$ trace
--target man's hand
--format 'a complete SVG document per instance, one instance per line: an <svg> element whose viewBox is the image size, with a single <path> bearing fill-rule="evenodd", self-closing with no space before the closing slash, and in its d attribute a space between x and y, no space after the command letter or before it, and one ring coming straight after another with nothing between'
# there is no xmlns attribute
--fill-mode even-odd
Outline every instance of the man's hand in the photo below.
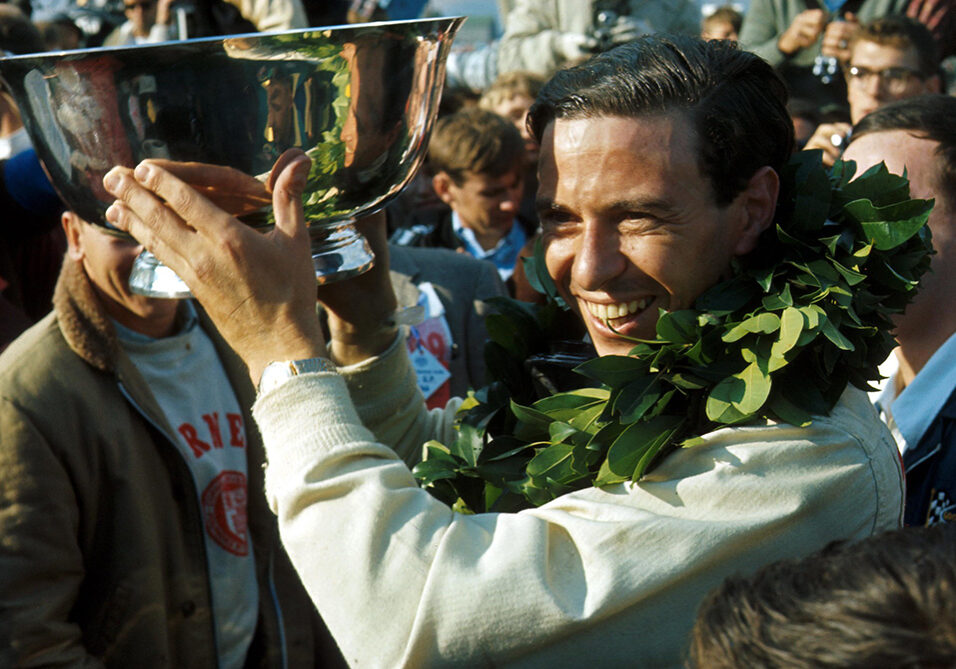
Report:
<svg viewBox="0 0 956 669"><path fill-rule="evenodd" d="M264 235L248 227L185 181L184 176L207 191L226 188L237 175L217 166L186 165L179 176L172 164L146 160L134 169L115 167L104 178L104 187L118 199L107 212L107 220L140 241L186 282L222 335L247 364L253 381L256 385L265 366L272 360L299 359L325 355L325 347L315 310L316 285L301 197L311 163L301 151L288 151L275 164L270 181L276 226Z"/></svg>
<svg viewBox="0 0 956 669"><path fill-rule="evenodd" d="M833 57L842 63L848 62L850 58L850 51L849 46L854 36L861 29L855 14L849 13L841 20L834 20L827 24L821 47L821 52L824 56Z"/></svg>
<svg viewBox="0 0 956 669"><path fill-rule="evenodd" d="M611 44L616 45L625 44L635 40L644 35L655 32L652 26L644 20L638 19L630 15L625 14L618 17L609 30L609 37Z"/></svg>
<svg viewBox="0 0 956 669"><path fill-rule="evenodd" d="M554 39L554 50L556 54L563 62L572 64L591 56L597 48L598 44L597 40L590 36L578 33L567 32L557 34Z"/></svg>
<svg viewBox="0 0 956 669"><path fill-rule="evenodd" d="M827 19L827 13L820 9L810 9L802 12L796 16L791 24L778 40L778 48L783 54L791 55L814 44L823 32Z"/></svg>
<svg viewBox="0 0 956 669"><path fill-rule="evenodd" d="M845 148L846 140L852 125L845 123L825 123L818 126L818 127L805 146L803 150L821 149L823 153L822 161L825 166L830 167L839 159Z"/></svg>
<svg viewBox="0 0 956 669"><path fill-rule="evenodd" d="M906 15L919 21L925 25L929 30L935 34L946 21L952 16L953 12L950 5L951 0L917 0L910 3L906 11Z"/></svg>

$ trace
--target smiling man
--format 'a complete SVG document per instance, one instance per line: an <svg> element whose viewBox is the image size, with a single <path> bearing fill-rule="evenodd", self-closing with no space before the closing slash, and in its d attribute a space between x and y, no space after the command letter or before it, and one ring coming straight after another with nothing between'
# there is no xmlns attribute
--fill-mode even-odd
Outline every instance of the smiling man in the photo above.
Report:
<svg viewBox="0 0 956 669"><path fill-rule="evenodd" d="M381 666L489 665L552 666L614 665L681 666L696 608L706 592L732 573L748 572L782 557L805 555L838 538L859 538L900 524L902 476L892 439L862 392L848 389L831 412L802 428L764 420L706 432L693 448L676 449L641 480L571 491L541 506L512 513L459 514L416 486L408 467L421 460L421 445L432 438L449 444L458 403L426 413L394 324L395 300L381 266L352 281L320 289L329 314L329 349L309 311L316 292L299 200L308 159L288 155L276 167L276 230L265 237L243 227L168 171L149 161L133 171L117 167L104 182L118 200L107 216L142 240L185 279L261 384L255 415L268 447L267 495L280 520L283 541L320 612L351 663ZM546 264L562 295L583 318L599 354L626 354L632 346L624 336L652 337L659 310L684 308L723 277L773 221L780 171L794 143L782 83L768 64L725 43L649 36L558 74L546 85L531 112L531 127L542 144L539 207L545 225ZM377 252L386 252L382 220L370 220L365 230Z"/></svg>
<svg viewBox="0 0 956 669"><path fill-rule="evenodd" d="M567 118L549 122L543 133L538 204L544 235L547 268L562 295L583 320L599 354L627 354L634 344L623 337L654 339L659 308L670 311L692 307L695 299L727 272L732 258L749 252L772 217L778 183L776 173L767 166L755 173L742 193L726 206L718 203L710 178L700 173L697 134L687 113L680 112L652 115L641 120L611 115L594 118ZM595 171L594 165L607 166Z"/></svg>

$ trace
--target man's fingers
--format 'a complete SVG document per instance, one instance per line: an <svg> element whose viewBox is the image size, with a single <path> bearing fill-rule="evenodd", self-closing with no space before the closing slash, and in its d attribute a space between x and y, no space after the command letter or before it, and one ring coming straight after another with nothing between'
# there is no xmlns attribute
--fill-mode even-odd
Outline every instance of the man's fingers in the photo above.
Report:
<svg viewBox="0 0 956 669"><path fill-rule="evenodd" d="M826 14L821 10L809 10L802 15L804 19L802 23L803 28L815 37L825 28L826 22Z"/></svg>
<svg viewBox="0 0 956 669"><path fill-rule="evenodd" d="M267 180L267 187L270 192L274 192L279 174L290 164L298 158L306 155L301 149L293 148L285 151L279 156L272 168Z"/></svg>
<svg viewBox="0 0 956 669"><path fill-rule="evenodd" d="M214 189L231 189L240 188L244 190L253 189L265 191L265 184L254 177L232 167L212 165L207 163L168 160L164 159L151 159L150 163L158 166L195 187Z"/></svg>
<svg viewBox="0 0 956 669"><path fill-rule="evenodd" d="M188 225L204 236L216 241L229 227L233 216L221 209L188 184L153 161L148 160L140 163L132 172L137 183L143 188L154 193L164 200L167 207L177 214L182 221L189 221ZM138 211L135 203L126 203L144 219L143 213ZM145 221L150 223L151 218Z"/></svg>
<svg viewBox="0 0 956 669"><path fill-rule="evenodd" d="M181 275L188 265L186 260L194 232L179 219L154 195L142 187L134 178L129 168L115 167L104 178L104 188L118 200L106 211L106 220L119 229L127 232L140 243L156 255L162 262Z"/></svg>
<svg viewBox="0 0 956 669"><path fill-rule="evenodd" d="M195 162L184 162L153 158L152 163L167 171L194 188L218 206L234 216L241 216L258 211L272 204L271 192L263 181L234 168Z"/></svg>
<svg viewBox="0 0 956 669"><path fill-rule="evenodd" d="M804 150L819 149L823 151L823 163L828 167L833 165L843 152L846 136L850 129L850 125L845 123L820 124L805 146Z"/></svg>
<svg viewBox="0 0 956 669"><path fill-rule="evenodd" d="M283 154L273 169L270 181L274 181L273 202L276 229L291 238L305 235L305 226L302 202L302 197L311 164L311 160L303 153L299 152L291 155Z"/></svg>

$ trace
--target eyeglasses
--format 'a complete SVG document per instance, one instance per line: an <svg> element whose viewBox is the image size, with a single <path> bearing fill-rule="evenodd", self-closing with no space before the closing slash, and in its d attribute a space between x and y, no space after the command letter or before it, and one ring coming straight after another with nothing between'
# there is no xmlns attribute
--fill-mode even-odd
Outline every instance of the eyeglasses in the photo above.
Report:
<svg viewBox="0 0 956 669"><path fill-rule="evenodd" d="M904 94L912 78L916 78L922 81L926 78L924 74L916 70L905 67L892 67L879 70L873 70L860 66L850 66L844 69L848 82L852 84L865 85L872 81L876 76L881 87L891 94Z"/></svg>

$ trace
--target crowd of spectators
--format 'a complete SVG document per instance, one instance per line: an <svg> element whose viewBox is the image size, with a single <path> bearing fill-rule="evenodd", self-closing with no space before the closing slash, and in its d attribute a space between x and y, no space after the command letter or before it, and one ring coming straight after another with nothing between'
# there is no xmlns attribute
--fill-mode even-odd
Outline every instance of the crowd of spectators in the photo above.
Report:
<svg viewBox="0 0 956 669"><path fill-rule="evenodd" d="M527 303L544 304L525 272L555 198L542 199L538 179L596 187L589 173L609 166L565 166L551 147L551 173L538 171L545 138L559 147L553 123L533 119L542 88L570 72L582 72L595 57L654 34L719 41L763 60L786 88L787 134L792 124L793 151L814 151L827 168L851 159L860 173L880 163L909 177L911 195L936 201L929 223L936 252L918 300L895 323L899 344L874 405L851 409L881 417L903 462L905 508L890 523L881 498L880 520L864 530L825 535L788 550L753 553L732 571L734 545L709 537L706 556L722 566L676 586L682 608L704 602L694 631L661 629L662 659L680 644L687 662L698 667L767 666L956 666L956 573L952 568L956 511L956 325L950 306L956 302L956 97L956 6L949 0L756 0L701 10L693 0L498 0L504 30L498 39L451 52L442 102L422 170L386 210L390 277L399 308L421 308L424 317L404 330L404 347L418 370L417 386L428 409L440 409L484 384L487 300L507 295ZM137 245L108 238L61 203L34 152L14 100L0 90L0 353L0 448L0 665L102 662L110 666L332 666L361 661L339 651L331 637L355 644L354 632L326 626L304 598L316 587L300 570L301 546L283 551L276 523L265 507L264 448L252 411L255 394L225 332L195 303L139 298L119 288ZM0 3L0 50L11 54L146 44L197 37L420 16L431 10L423 1L345 0L25 0ZM249 529L234 546L215 538L184 498L231 485L248 497ZM366 386L360 363L344 374L363 419L379 404L375 436L395 430L387 402ZM437 649L479 657L424 633L421 654L413 647L383 657L442 659ZM572 315L564 332L602 354L599 337ZM244 451L231 460L205 456L228 431ZM522 638L495 657L508 659L545 650ZM858 435L877 449L887 431L861 421ZM799 533L765 527L760 531L802 540L815 533L815 515ZM583 612L572 628L584 637L602 623ZM450 429L451 418L409 418L416 436L426 422ZM475 539L455 560L459 570L481 552ZM393 377L399 377L392 349L374 353ZM853 541L897 525L948 525L928 531L904 529ZM388 531L400 536L406 519L388 515ZM164 367L172 352L182 352L187 367ZM129 624L122 617L138 609L149 614ZM588 534L580 517L566 531ZM153 486L150 496L130 495L130 489ZM189 463L169 463L169 446ZM847 539L817 552L822 540ZM745 192L773 189L750 181ZM554 597L573 594L552 583ZM635 176L649 168L633 158ZM706 598L708 587L733 574ZM312 503L301 499L291 516ZM615 627L616 644L628 629ZM621 597L613 606L635 606Z"/></svg>

